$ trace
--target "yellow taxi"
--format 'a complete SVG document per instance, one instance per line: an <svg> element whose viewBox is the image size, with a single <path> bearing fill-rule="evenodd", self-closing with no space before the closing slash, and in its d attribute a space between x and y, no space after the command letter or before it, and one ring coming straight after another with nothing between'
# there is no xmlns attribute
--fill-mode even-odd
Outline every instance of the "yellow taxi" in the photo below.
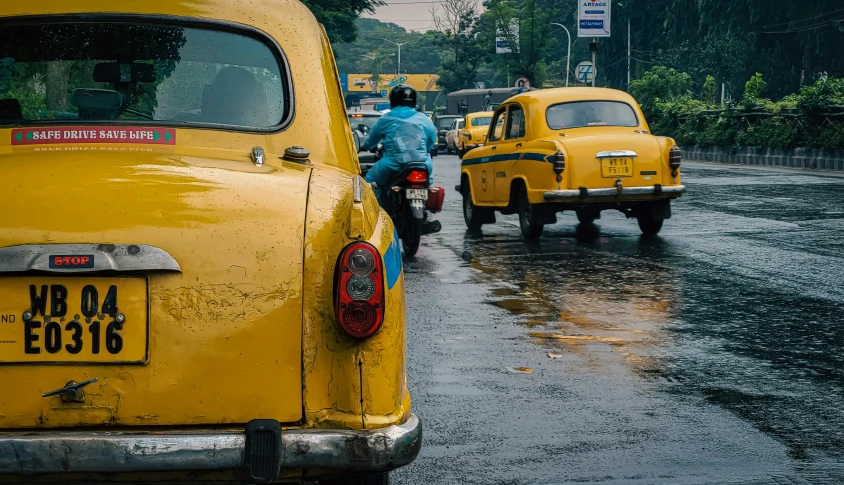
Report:
<svg viewBox="0 0 844 485"><path fill-rule="evenodd" d="M461 166L461 182L456 188L463 196L464 219L470 230L479 230L482 225L495 222L495 213L518 214L522 235L528 239L539 238L545 225L555 223L558 211L575 211L581 224L592 224L604 210L619 210L629 218L636 218L643 235L654 236L661 230L664 220L671 217L670 202L686 192L680 174L682 154L674 139L651 135L641 109L631 96L621 91L602 88L560 88L533 91L512 97L499 106L494 114L485 145L466 154Z"/></svg>
<svg viewBox="0 0 844 485"><path fill-rule="evenodd" d="M413 461L422 443L420 421L412 414L405 369L405 298L401 256L393 225L362 178L329 40L308 9L296 0L217 0L118 2L103 0L46 0L39 2L2 2L0 17L0 323L0 481L236 481L252 483L307 480L333 484L387 484L389 471Z"/></svg>
<svg viewBox="0 0 844 485"><path fill-rule="evenodd" d="M463 127L459 130L457 138L457 152L459 157L463 158L467 152L473 149L484 145L487 133L494 112L477 112L466 115L464 119Z"/></svg>

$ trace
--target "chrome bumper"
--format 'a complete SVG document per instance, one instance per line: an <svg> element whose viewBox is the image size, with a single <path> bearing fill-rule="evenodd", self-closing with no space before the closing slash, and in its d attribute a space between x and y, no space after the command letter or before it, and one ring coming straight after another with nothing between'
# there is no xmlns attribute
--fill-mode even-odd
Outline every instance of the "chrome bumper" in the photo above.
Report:
<svg viewBox="0 0 844 485"><path fill-rule="evenodd" d="M33 432L29 433L0 433L0 477L6 474L21 475L68 473L127 473L193 471L216 471L243 469L245 456L245 432L159 433L137 434L111 432ZM420 420L413 414L403 425L365 431L310 429L295 429L282 432L281 469L315 469L369 472L389 471L408 464L416 457L421 446L422 431Z"/></svg>
<svg viewBox="0 0 844 485"><path fill-rule="evenodd" d="M550 191L544 193L544 198L546 202L569 201L594 197L602 197L613 198L621 196L652 195L674 195L678 196L684 193L687 188L683 185L675 186L652 186L632 187L614 188L562 190Z"/></svg>

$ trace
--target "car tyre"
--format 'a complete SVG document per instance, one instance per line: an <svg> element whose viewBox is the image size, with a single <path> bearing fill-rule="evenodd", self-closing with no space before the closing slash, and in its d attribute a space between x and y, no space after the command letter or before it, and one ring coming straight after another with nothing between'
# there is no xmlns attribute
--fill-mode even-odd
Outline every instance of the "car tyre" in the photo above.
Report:
<svg viewBox="0 0 844 485"><path fill-rule="evenodd" d="M491 209L475 206L473 202L470 188L468 182L465 182L463 186L463 208L464 220L467 226L470 231L480 231L484 223L485 216L488 216L486 211L491 211Z"/></svg>
<svg viewBox="0 0 844 485"><path fill-rule="evenodd" d="M378 474L355 475L339 480L324 480L318 481L319 485L389 485L389 473L376 473Z"/></svg>
<svg viewBox="0 0 844 485"><path fill-rule="evenodd" d="M594 224L594 221L600 218L600 212L592 211L584 209L580 209L576 211L576 215L579 223L586 225L590 225Z"/></svg>
<svg viewBox="0 0 844 485"><path fill-rule="evenodd" d="M646 237L654 237L660 232L663 226L664 220L655 220L650 212L637 216L638 224L642 233Z"/></svg>
<svg viewBox="0 0 844 485"><path fill-rule="evenodd" d="M518 206L518 210L520 226L523 237L528 240L534 240L540 237L545 225L538 222L538 211L536 205L530 203L528 196L526 187L521 186L519 190Z"/></svg>

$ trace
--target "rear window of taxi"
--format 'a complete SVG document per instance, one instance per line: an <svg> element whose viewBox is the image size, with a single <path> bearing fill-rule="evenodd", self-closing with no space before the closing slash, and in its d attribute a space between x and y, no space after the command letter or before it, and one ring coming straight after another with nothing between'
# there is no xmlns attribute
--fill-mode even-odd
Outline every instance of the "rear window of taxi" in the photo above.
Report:
<svg viewBox="0 0 844 485"><path fill-rule="evenodd" d="M70 17L44 17L0 21L0 125L111 124L130 123L207 126L242 131L278 131L292 119L293 101L291 85L285 59L277 45L258 32L210 22L183 22L139 17L115 16L99 18L86 16L83 21Z"/></svg>
<svg viewBox="0 0 844 485"><path fill-rule="evenodd" d="M552 130L587 127L605 126L638 127L638 116L628 103L613 101L576 101L549 106L546 111L546 122Z"/></svg>

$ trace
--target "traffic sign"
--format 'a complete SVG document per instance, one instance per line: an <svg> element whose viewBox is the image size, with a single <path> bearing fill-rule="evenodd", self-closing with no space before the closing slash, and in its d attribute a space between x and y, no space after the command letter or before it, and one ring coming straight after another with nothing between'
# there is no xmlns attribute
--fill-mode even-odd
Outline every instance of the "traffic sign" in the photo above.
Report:
<svg viewBox="0 0 844 485"><path fill-rule="evenodd" d="M381 89L380 94L382 97L387 97L388 93L386 90L382 90Z"/></svg>
<svg viewBox="0 0 844 485"><path fill-rule="evenodd" d="M526 77L523 76L523 77L516 78L515 87L518 88L530 89L530 80Z"/></svg>
<svg viewBox="0 0 844 485"><path fill-rule="evenodd" d="M596 74L596 70L592 62L588 61L584 61L577 65L576 70L577 75L577 79L584 84L591 84Z"/></svg>

